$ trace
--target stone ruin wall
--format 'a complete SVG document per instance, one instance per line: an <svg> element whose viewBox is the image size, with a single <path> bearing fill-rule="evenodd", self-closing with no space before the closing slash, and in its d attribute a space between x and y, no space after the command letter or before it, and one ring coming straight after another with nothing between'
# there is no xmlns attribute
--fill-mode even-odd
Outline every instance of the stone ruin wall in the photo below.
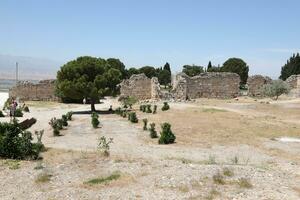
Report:
<svg viewBox="0 0 300 200"><path fill-rule="evenodd" d="M121 97L125 97L132 96L138 99L138 100L155 99L159 99L160 97L160 87L158 81L156 77L151 78L153 79L148 78L145 74L134 74L136 75L132 75L129 79L123 80L120 84L121 88L120 89Z"/></svg>
<svg viewBox="0 0 300 200"><path fill-rule="evenodd" d="M183 100L201 98L233 98L239 96L239 90L240 78L238 74L225 72L209 72L207 73L203 73L197 76L190 77L183 73L178 74L176 80L177 78L175 85L173 89L174 98L178 100L178 99Z"/></svg>
<svg viewBox="0 0 300 200"><path fill-rule="evenodd" d="M19 82L17 86L15 86L9 90L9 97L19 98L22 101L34 100L47 101L59 101L59 98L55 96L55 80L43 80L36 84L35 84L28 82Z"/></svg>
<svg viewBox="0 0 300 200"><path fill-rule="evenodd" d="M261 96L261 89L263 85L271 83L272 79L270 77L259 75L256 75L248 77L247 81L248 89L248 96L253 96L253 97L257 96Z"/></svg>
<svg viewBox="0 0 300 200"><path fill-rule="evenodd" d="M294 97L300 97L300 75L292 75L288 78L287 78L285 82L288 84L291 89L289 96Z"/></svg>

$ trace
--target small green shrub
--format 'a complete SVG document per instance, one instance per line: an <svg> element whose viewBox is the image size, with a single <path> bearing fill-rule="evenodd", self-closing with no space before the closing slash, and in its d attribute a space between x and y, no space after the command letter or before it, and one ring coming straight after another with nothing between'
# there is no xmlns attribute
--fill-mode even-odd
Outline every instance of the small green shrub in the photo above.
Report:
<svg viewBox="0 0 300 200"><path fill-rule="evenodd" d="M248 189L253 187L253 186L250 181L249 179L245 178L240 178L238 181L238 185L242 188L247 188Z"/></svg>
<svg viewBox="0 0 300 200"><path fill-rule="evenodd" d="M46 172L43 172L39 174L38 175L35 180L36 183L45 183L50 181L52 176L52 175Z"/></svg>
<svg viewBox="0 0 300 200"><path fill-rule="evenodd" d="M114 112L115 114L120 115L121 115L121 108L119 106Z"/></svg>
<svg viewBox="0 0 300 200"><path fill-rule="evenodd" d="M153 108L153 114L156 114L157 112L157 105L154 105Z"/></svg>
<svg viewBox="0 0 300 200"><path fill-rule="evenodd" d="M148 120L147 119L143 119L143 130L148 130L147 126Z"/></svg>
<svg viewBox="0 0 300 200"><path fill-rule="evenodd" d="M14 115L15 113L15 117L23 117L23 114L22 109L18 108L16 109Z"/></svg>
<svg viewBox="0 0 300 200"><path fill-rule="evenodd" d="M99 116L96 112L92 112L92 113L91 117L94 118L92 117L99 118Z"/></svg>
<svg viewBox="0 0 300 200"><path fill-rule="evenodd" d="M62 120L56 119L57 118L52 118L49 123L50 127L51 126L53 130L53 135L55 136L59 136L60 134L60 129L61 131L63 127L62 126Z"/></svg>
<svg viewBox="0 0 300 200"><path fill-rule="evenodd" d="M64 126L68 126L68 121L67 123L68 120L67 115L62 115L62 119L61 117L62 121L62 125Z"/></svg>
<svg viewBox="0 0 300 200"><path fill-rule="evenodd" d="M64 129L63 128L63 124L64 124L62 119L57 119L57 128L60 130Z"/></svg>
<svg viewBox="0 0 300 200"><path fill-rule="evenodd" d="M97 128L100 123L97 117L92 117L91 123L92 123L93 128Z"/></svg>
<svg viewBox="0 0 300 200"><path fill-rule="evenodd" d="M234 176L234 173L232 169L225 167L223 170L223 174L226 176L230 177Z"/></svg>
<svg viewBox="0 0 300 200"><path fill-rule="evenodd" d="M108 142L106 138L107 137L102 136L102 137L98 139L98 144L97 149L105 156L109 156L110 154L110 144L113 143L113 138L109 138Z"/></svg>
<svg viewBox="0 0 300 200"><path fill-rule="evenodd" d="M124 108L128 108L128 105L131 110L132 106L133 105L136 103L137 103L138 100L134 97L133 96L130 96L126 97L121 100L124 106Z"/></svg>
<svg viewBox="0 0 300 200"><path fill-rule="evenodd" d="M39 155L40 151L36 148L35 143L30 142L33 140L31 132L23 130L22 130L17 122L12 122L14 123L0 123L0 157L4 158L17 159L37 159Z"/></svg>
<svg viewBox="0 0 300 200"><path fill-rule="evenodd" d="M140 105L139 110L142 111L143 111L143 105Z"/></svg>
<svg viewBox="0 0 300 200"><path fill-rule="evenodd" d="M217 184L224 185L225 183L224 177L219 173L221 172L219 172L214 175L213 176L213 180L215 184Z"/></svg>
<svg viewBox="0 0 300 200"><path fill-rule="evenodd" d="M170 144L175 142L176 137L171 130L171 125L168 123L163 123L161 127L162 129L162 131L160 133L159 144Z"/></svg>
<svg viewBox="0 0 300 200"><path fill-rule="evenodd" d="M147 105L146 106L146 113L152 113L151 105L149 104Z"/></svg>
<svg viewBox="0 0 300 200"><path fill-rule="evenodd" d="M150 133L150 137L153 138L157 138L157 136L158 138L157 133L155 129L155 123L151 123L150 126L150 130L149 128Z"/></svg>
<svg viewBox="0 0 300 200"><path fill-rule="evenodd" d="M290 88L288 84L282 80L273 80L271 83L263 85L261 88L261 93L264 97L265 96L275 99L273 100L277 100L280 95L284 94L288 94L290 90Z"/></svg>
<svg viewBox="0 0 300 200"><path fill-rule="evenodd" d="M147 106L145 105L143 105L142 110L142 112L146 112Z"/></svg>
<svg viewBox="0 0 300 200"><path fill-rule="evenodd" d="M164 104L162 108L162 111L165 111L170 109L170 107L168 103L166 102L164 102Z"/></svg>
<svg viewBox="0 0 300 200"><path fill-rule="evenodd" d="M138 119L135 112L131 112L130 114L129 112L129 120L133 123L138 123Z"/></svg>
<svg viewBox="0 0 300 200"><path fill-rule="evenodd" d="M66 114L68 122L69 121L73 120L72 119L73 112L71 111Z"/></svg>
<svg viewBox="0 0 300 200"><path fill-rule="evenodd" d="M5 116L1 110L0 111L0 117L5 117Z"/></svg>
<svg viewBox="0 0 300 200"><path fill-rule="evenodd" d="M60 136L60 130L58 128L54 128L53 131L53 136Z"/></svg>

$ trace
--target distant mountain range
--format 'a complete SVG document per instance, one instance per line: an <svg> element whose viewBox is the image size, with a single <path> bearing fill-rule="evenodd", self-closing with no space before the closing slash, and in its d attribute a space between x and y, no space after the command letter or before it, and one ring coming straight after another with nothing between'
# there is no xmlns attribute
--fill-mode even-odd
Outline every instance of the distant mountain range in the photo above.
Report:
<svg viewBox="0 0 300 200"><path fill-rule="evenodd" d="M22 80L26 80L30 79L33 80L52 79L56 77L56 73L57 71L64 62L56 61L48 59L29 57L20 56L4 55L0 55L0 79L15 79L16 63L17 62L18 62L19 70L19 79Z"/></svg>

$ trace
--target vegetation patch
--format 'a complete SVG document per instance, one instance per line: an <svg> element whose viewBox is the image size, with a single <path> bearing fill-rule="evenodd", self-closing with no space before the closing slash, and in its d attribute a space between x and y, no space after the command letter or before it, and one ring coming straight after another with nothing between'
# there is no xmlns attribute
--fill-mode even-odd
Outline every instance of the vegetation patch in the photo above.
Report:
<svg viewBox="0 0 300 200"><path fill-rule="evenodd" d="M253 186L250 181L249 179L245 178L240 178L237 183L241 188L245 188L248 189L252 188Z"/></svg>
<svg viewBox="0 0 300 200"><path fill-rule="evenodd" d="M9 169L14 170L21 168L20 167L20 161L18 160L6 160L4 163L4 165L8 166Z"/></svg>
<svg viewBox="0 0 300 200"><path fill-rule="evenodd" d="M227 168L223 168L223 175L226 176L230 177L234 176L234 173L232 169L225 167Z"/></svg>
<svg viewBox="0 0 300 200"><path fill-rule="evenodd" d="M227 112L227 111L223 109L211 108L205 108L201 111L206 112L212 113L221 112Z"/></svg>
<svg viewBox="0 0 300 200"><path fill-rule="evenodd" d="M213 181L215 184L224 185L225 183L225 181L223 175L219 172L214 175L213 176Z"/></svg>
<svg viewBox="0 0 300 200"><path fill-rule="evenodd" d="M122 175L118 172L113 172L112 174L106 177L97 178L91 179L85 182L84 183L84 184L91 185L107 184L112 181L119 179L121 176Z"/></svg>
<svg viewBox="0 0 300 200"><path fill-rule="evenodd" d="M39 174L38 175L35 180L36 183L45 183L50 181L52 176L52 175L46 172L43 172Z"/></svg>

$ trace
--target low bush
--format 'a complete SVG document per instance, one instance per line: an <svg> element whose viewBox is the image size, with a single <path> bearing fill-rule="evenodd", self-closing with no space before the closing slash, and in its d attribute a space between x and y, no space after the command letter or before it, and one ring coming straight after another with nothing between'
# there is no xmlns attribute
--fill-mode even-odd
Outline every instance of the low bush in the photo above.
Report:
<svg viewBox="0 0 300 200"><path fill-rule="evenodd" d="M93 128L97 128L100 123L97 117L92 117L91 123L92 123Z"/></svg>
<svg viewBox="0 0 300 200"><path fill-rule="evenodd" d="M157 105L154 105L153 108L153 114L156 114L157 112Z"/></svg>
<svg viewBox="0 0 300 200"><path fill-rule="evenodd" d="M49 124L52 128L53 130L53 134L54 136L58 136L60 135L60 131L63 127L62 126L62 122L58 119L56 119L55 117L51 119L49 123Z"/></svg>
<svg viewBox="0 0 300 200"><path fill-rule="evenodd" d="M250 181L249 179L245 178L240 178L238 181L238 185L242 188L247 188L248 189L253 187L253 186Z"/></svg>
<svg viewBox="0 0 300 200"><path fill-rule="evenodd" d="M72 119L73 112L71 111L67 113L66 116L68 121L71 121Z"/></svg>
<svg viewBox="0 0 300 200"><path fill-rule="evenodd" d="M214 175L213 176L213 180L215 184L217 184L224 185L225 183L224 177L219 173L221 172L219 172Z"/></svg>
<svg viewBox="0 0 300 200"><path fill-rule="evenodd" d="M108 142L106 138L107 137L102 136L102 137L98 139L98 144L97 149L105 156L109 156L110 154L110 144L113 143L113 138L109 138Z"/></svg>
<svg viewBox="0 0 300 200"><path fill-rule="evenodd" d="M23 114L22 109L18 108L15 110L14 116L15 114L15 117L23 117Z"/></svg>
<svg viewBox="0 0 300 200"><path fill-rule="evenodd" d="M148 130L147 126L148 120L147 119L143 119L143 130Z"/></svg>
<svg viewBox="0 0 300 200"><path fill-rule="evenodd" d="M139 110L142 111L143 111L143 106L145 105L140 105Z"/></svg>
<svg viewBox="0 0 300 200"><path fill-rule="evenodd" d="M158 138L157 133L155 129L155 123L151 123L150 126L150 130L149 128L150 133L150 137L153 138L157 138L157 136Z"/></svg>
<svg viewBox="0 0 300 200"><path fill-rule="evenodd" d="M146 105L146 113L152 113L151 105L149 104L150 105Z"/></svg>
<svg viewBox="0 0 300 200"><path fill-rule="evenodd" d="M163 123L161 127L162 129L162 131L160 133L159 144L170 144L175 142L176 137L171 130L171 125L168 123Z"/></svg>
<svg viewBox="0 0 300 200"><path fill-rule="evenodd" d="M162 108L162 111L165 111L170 109L170 107L168 103L166 102L164 102L164 104Z"/></svg>
<svg viewBox="0 0 300 200"><path fill-rule="evenodd" d="M146 112L147 106L145 105L143 105L142 110L142 112Z"/></svg>
<svg viewBox="0 0 300 200"><path fill-rule="evenodd" d="M0 117L5 117L5 116L1 110L0 111Z"/></svg>
<svg viewBox="0 0 300 200"><path fill-rule="evenodd" d="M99 118L99 116L96 112L92 112L91 118L92 117Z"/></svg>
<svg viewBox="0 0 300 200"><path fill-rule="evenodd" d="M121 108L119 107L113 112L116 114L121 115Z"/></svg>
<svg viewBox="0 0 300 200"><path fill-rule="evenodd" d="M15 159L37 159L41 150L41 144L33 143L32 142L33 138L31 132L23 130L20 128L18 123L14 122L12 123L0 123L0 157L4 158Z"/></svg>
<svg viewBox="0 0 300 200"><path fill-rule="evenodd" d="M133 123L138 123L138 119L135 112L131 112L130 114L129 112L129 120Z"/></svg>
<svg viewBox="0 0 300 200"><path fill-rule="evenodd" d="M284 94L288 94L290 90L290 88L288 84L282 80L273 80L271 83L263 85L261 89L261 92L263 96L265 96L275 99L273 100L277 100L280 95Z"/></svg>
<svg viewBox="0 0 300 200"><path fill-rule="evenodd" d="M68 126L68 121L67 123L68 120L67 115L62 115L62 119L61 117L62 121L62 125L64 126Z"/></svg>

